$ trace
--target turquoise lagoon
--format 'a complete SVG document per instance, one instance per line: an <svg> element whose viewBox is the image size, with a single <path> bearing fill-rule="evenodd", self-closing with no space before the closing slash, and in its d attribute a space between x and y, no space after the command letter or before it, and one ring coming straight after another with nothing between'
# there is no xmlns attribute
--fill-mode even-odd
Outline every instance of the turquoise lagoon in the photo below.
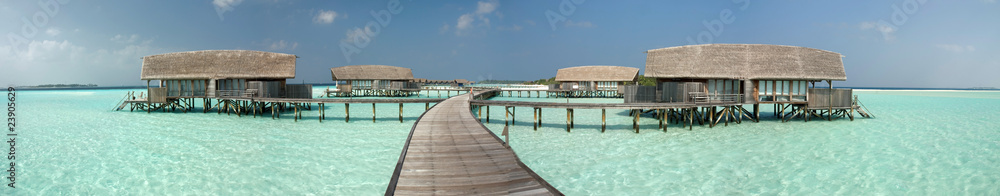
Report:
<svg viewBox="0 0 1000 196"><path fill-rule="evenodd" d="M576 110L576 129L565 132L565 109L544 109L543 127L535 131L531 127L532 109L517 108L517 124L511 127L511 145L525 163L566 195L688 195L695 194L776 195L886 194L891 195L998 195L1000 189L1000 91L855 91L877 118L833 121L785 122L768 117L758 123L748 122L712 128L697 125L692 131L672 123L664 133L652 117L641 118L641 133L634 133L626 110L608 110L608 131L600 132L600 110ZM110 111L114 104L128 90L54 90L50 91L17 91L18 140L17 190L4 189L4 194L33 195L147 195L152 194L291 195L378 195L383 193L412 124L423 111L423 104L405 104L403 124L398 122L398 105L378 104L376 123L371 122L371 104L351 105L351 123L344 123L343 103L327 105L327 119L320 124L315 111L307 111L299 122L294 122L287 114L280 119L195 112L181 113ZM615 99L498 98L494 100L569 102L621 102ZM503 107L491 107L489 128L496 131L503 129ZM763 105L762 117L770 113L771 106Z"/></svg>

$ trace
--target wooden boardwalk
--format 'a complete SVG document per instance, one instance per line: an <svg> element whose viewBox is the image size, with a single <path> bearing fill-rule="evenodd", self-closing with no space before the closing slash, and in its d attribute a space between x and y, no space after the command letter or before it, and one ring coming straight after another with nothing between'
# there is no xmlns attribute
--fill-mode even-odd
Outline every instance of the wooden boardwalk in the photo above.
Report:
<svg viewBox="0 0 1000 196"><path fill-rule="evenodd" d="M412 129L385 195L558 195L563 195L546 182L520 161L512 150L504 146L503 141L480 123L472 115L469 102L472 96L464 95L450 98L436 105L421 116Z"/></svg>

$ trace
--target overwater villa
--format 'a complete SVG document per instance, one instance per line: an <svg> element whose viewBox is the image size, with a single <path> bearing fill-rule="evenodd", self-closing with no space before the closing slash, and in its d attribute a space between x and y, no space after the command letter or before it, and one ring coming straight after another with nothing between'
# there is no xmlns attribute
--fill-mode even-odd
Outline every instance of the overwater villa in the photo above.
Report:
<svg viewBox="0 0 1000 196"><path fill-rule="evenodd" d="M639 68L615 66L578 66L558 69L555 80L561 84L555 85L550 85L549 89L553 91L557 89L563 91L563 95L571 97L621 97L624 93L624 88L619 88L627 84L634 84L638 79Z"/></svg>
<svg viewBox="0 0 1000 196"><path fill-rule="evenodd" d="M413 95L420 92L420 88L419 84L413 82L414 78L411 69L402 67L382 65L353 65L331 68L332 80L338 83L336 89L327 90L327 96L373 96L396 97L404 97Z"/></svg>
<svg viewBox="0 0 1000 196"><path fill-rule="evenodd" d="M195 105L195 99L201 99L204 110L208 111L215 107L225 106L229 104L221 100L213 106L212 99L224 98L311 98L311 85L294 85L286 84L286 80L295 77L297 55L245 50L206 50L160 54L143 57L140 79L147 82L147 96L138 96L122 104L118 109L122 109L128 105L133 105L132 110L139 109L149 111L168 108L173 109L179 108L185 111L190 111Z"/></svg>
<svg viewBox="0 0 1000 196"><path fill-rule="evenodd" d="M833 89L832 81L846 81L846 75L841 54L834 52L810 48L791 46L752 44L707 44L662 48L647 51L647 60L644 76L656 79L656 88L643 91L647 96L632 97L631 102L678 102L724 106L723 112L715 112L714 116L745 112L743 104L753 104L753 119L759 119L759 104L774 104L777 115L783 117L806 117L813 116L829 119L846 116L853 119L853 112L857 111L864 116L868 115L857 108L851 89ZM816 88L816 82L827 82L827 88ZM655 96L647 95L655 90ZM716 110L714 106L708 110Z"/></svg>

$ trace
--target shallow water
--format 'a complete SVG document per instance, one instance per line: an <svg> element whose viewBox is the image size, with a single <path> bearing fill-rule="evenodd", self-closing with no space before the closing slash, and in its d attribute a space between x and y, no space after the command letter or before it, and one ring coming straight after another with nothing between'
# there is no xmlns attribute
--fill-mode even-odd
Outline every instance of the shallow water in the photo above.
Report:
<svg viewBox="0 0 1000 196"><path fill-rule="evenodd" d="M566 109L544 109L543 128L532 131L532 110L527 108L517 110L517 125L511 127L511 144L523 162L566 195L618 195L624 193L635 195L748 194L828 195L833 194L948 195L959 193L974 195L1000 195L1000 124L995 120L1000 117L1000 92L913 92L867 91L856 93L877 118L867 119L804 122L800 120L783 123L770 116L757 123L747 122L712 128L697 125L692 131L675 124L669 125L666 133L657 128L659 122L650 116L640 119L641 131L637 135L631 128L631 120L626 110L608 110L608 132L600 133L600 110L575 109L575 127L570 134L565 130ZM491 112L492 123L486 126L495 131L504 128L502 107ZM566 99L503 98L497 100L546 101L566 102ZM570 102L622 102L614 99L571 99ZM761 105L762 117L772 113L770 105Z"/></svg>
<svg viewBox="0 0 1000 196"><path fill-rule="evenodd" d="M692 131L670 124L666 133L657 128L657 121L648 116L641 119L642 129L637 135L631 128L631 120L625 110L608 110L608 132L600 133L600 110L576 110L576 127L568 134L565 129L565 109L544 109L543 128L533 132L531 125L532 109L517 109L517 125L511 127L511 144L523 161L546 180L567 195L771 194L812 195L875 193L898 195L1000 194L1000 133L996 119L1000 114L1000 92L925 92L865 91L856 93L878 118L868 119L782 123L773 118L712 128L697 125ZM403 123L398 123L398 104L377 104L377 122L371 123L371 104L351 104L351 123L344 123L343 104L328 104L326 121L318 122L316 111L306 111L301 122L294 122L288 113L280 120L201 112L181 113L110 111L114 104L127 90L20 91L17 98L18 130L17 190L4 189L4 193L23 195L131 195L192 194L255 195L259 194L378 195L384 192L410 128L424 110L424 104L405 104ZM490 129L503 130L503 107L492 107ZM496 100L553 101L566 102L562 99L502 97ZM568 99L572 102L620 102L620 99ZM770 112L770 106L764 105L762 117ZM316 94L326 87L316 87Z"/></svg>
<svg viewBox="0 0 1000 196"><path fill-rule="evenodd" d="M398 104L377 104L377 122L373 123L371 104L351 104L351 123L344 123L344 104L327 104L327 119L320 123L316 111L304 111L304 118L295 123L288 111L278 121L262 117L242 116L200 112L200 107L189 113L171 112L111 111L114 105L129 90L58 90L54 91L19 91L16 99L18 127L16 192L5 188L4 193L15 193L19 195L151 195L174 194L269 195L314 193L320 195L371 195L384 192L413 122L424 112L424 104L404 104L404 123L398 122Z"/></svg>

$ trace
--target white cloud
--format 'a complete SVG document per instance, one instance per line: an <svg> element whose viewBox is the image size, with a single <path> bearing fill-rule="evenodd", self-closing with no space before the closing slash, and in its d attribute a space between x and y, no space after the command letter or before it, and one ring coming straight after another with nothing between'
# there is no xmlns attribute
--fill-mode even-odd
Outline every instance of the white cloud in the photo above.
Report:
<svg viewBox="0 0 1000 196"><path fill-rule="evenodd" d="M62 33L61 32L58 28L48 28L45 33L50 36L56 36Z"/></svg>
<svg viewBox="0 0 1000 196"><path fill-rule="evenodd" d="M140 36L135 34L128 36L130 35L123 35L119 34L109 39L112 41L117 43L126 44L134 43L139 40Z"/></svg>
<svg viewBox="0 0 1000 196"><path fill-rule="evenodd" d="M236 6L240 4L244 0L213 0L213 5L217 8L230 11Z"/></svg>
<svg viewBox="0 0 1000 196"><path fill-rule="evenodd" d="M139 57L169 52L165 49L150 47L152 40L134 41L138 44L130 44L122 46L102 47L95 48L78 45L66 40L36 40L26 43L27 47L22 52L16 53L11 52L11 46L0 46L0 63L0 70L5 70L5 73L13 73L0 78L0 84L29 85L60 83L95 83L101 85L137 85L142 82L136 78L139 74L142 61Z"/></svg>
<svg viewBox="0 0 1000 196"><path fill-rule="evenodd" d="M297 42L287 42L284 40L279 40L281 41L273 42L268 46L268 50L274 51L281 50L294 50L297 48L298 44Z"/></svg>
<svg viewBox="0 0 1000 196"><path fill-rule="evenodd" d="M877 23L878 22L863 22L859 25L859 29L864 31L865 30L874 30L882 34L884 39L888 41L896 39L895 38L894 33L896 30L894 27Z"/></svg>
<svg viewBox="0 0 1000 196"><path fill-rule="evenodd" d="M244 0L213 0L212 3L215 8L215 9L220 20L224 20L223 13L233 11L235 6L239 5Z"/></svg>
<svg viewBox="0 0 1000 196"><path fill-rule="evenodd" d="M940 44L935 46L946 51L957 53L972 52L973 52L977 49L973 46L969 45L961 46L963 45L951 44Z"/></svg>
<svg viewBox="0 0 1000 196"><path fill-rule="evenodd" d="M597 26L591 23L592 22L586 21L575 22L572 20L568 20L565 22L565 26L568 27L573 27L592 28Z"/></svg>
<svg viewBox="0 0 1000 196"><path fill-rule="evenodd" d="M336 18L338 17L338 13L334 11L330 11L320 10L318 14L314 17L313 21L316 23L323 24L329 24L333 23Z"/></svg>
<svg viewBox="0 0 1000 196"><path fill-rule="evenodd" d="M475 13L481 15L487 14L491 13L496 10L497 7L499 7L499 2L496 0L492 0L487 2L482 1L478 2L478 5L477 9Z"/></svg>
<svg viewBox="0 0 1000 196"><path fill-rule="evenodd" d="M499 6L499 0L491 0L487 1L481 1L477 2L477 7L475 11L471 13L462 14L457 20L456 24L454 26L456 36L457 35L465 35L470 30L478 26L484 26L489 27L491 20L488 16L490 14L496 14L498 17L502 15L496 11Z"/></svg>
<svg viewBox="0 0 1000 196"><path fill-rule="evenodd" d="M475 20L471 14L463 14L458 18L456 26L455 26L457 30L464 30L470 28L472 23Z"/></svg>
<svg viewBox="0 0 1000 196"><path fill-rule="evenodd" d="M354 43L355 37L357 37L365 34L365 31L360 28L354 27L356 28L349 29L346 33L346 37L341 41L348 43Z"/></svg>

